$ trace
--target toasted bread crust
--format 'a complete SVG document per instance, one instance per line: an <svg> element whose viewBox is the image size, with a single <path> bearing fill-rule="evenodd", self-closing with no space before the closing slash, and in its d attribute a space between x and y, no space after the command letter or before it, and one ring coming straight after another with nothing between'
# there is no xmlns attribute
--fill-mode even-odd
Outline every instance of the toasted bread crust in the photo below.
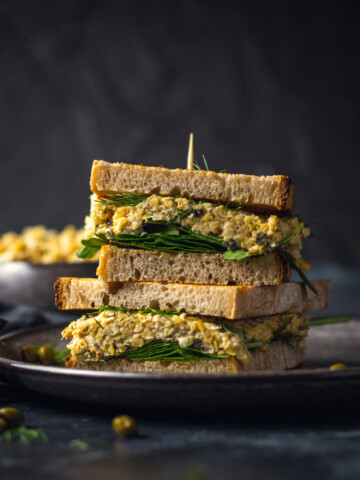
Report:
<svg viewBox="0 0 360 480"><path fill-rule="evenodd" d="M163 310L187 311L187 313L208 316L213 316L230 319L237 319L279 314L290 311L301 312L326 308L329 299L330 289L330 280L312 282L319 293L318 297L302 283L291 282L275 286L263 286L259 287L180 284L152 282L106 283L96 279L70 278L62 277L55 283L56 303L62 309L98 309L104 302L116 307L135 309L153 308Z"/></svg>
<svg viewBox="0 0 360 480"><path fill-rule="evenodd" d="M124 358L115 358L102 362L91 361L87 362L75 355L70 355L66 362L66 367L88 370L146 373L172 373L195 374L236 374L259 371L280 371L298 366L304 360L304 349L297 349L293 347L285 341L278 341L269 345L268 351L264 352L257 350L251 351L251 355L250 364L245 367L234 357L223 359L203 360L195 362L174 362L148 361L144 362L138 361L134 361Z"/></svg>
<svg viewBox="0 0 360 480"><path fill-rule="evenodd" d="M66 284L60 280L62 278L58 278L55 283L54 285L55 297L55 306L60 310L64 310L66 309L66 305L64 305L63 300L65 297L65 293L62 287Z"/></svg>
<svg viewBox="0 0 360 480"><path fill-rule="evenodd" d="M294 190L292 181L287 177L282 175L266 176L255 176L251 175L218 173L209 171L174 169L159 167L147 167L139 165L133 165L122 163L110 163L94 160L90 184L92 191L98 195L135 192L147 195L156 194L172 196L179 195L193 198L197 200L206 200L225 203L230 202L241 203L245 209L257 212L281 214L291 213L294 205Z"/></svg>
<svg viewBox="0 0 360 480"><path fill-rule="evenodd" d="M288 262L280 252L274 252L265 256L248 258L240 262L236 260L225 260L222 254L202 253L178 253L156 252L132 249L122 249L112 246L103 246L101 250L100 261L97 274L103 282L130 282L135 281L146 282L150 281L176 283L215 285L251 285L256 286L281 284L290 280L290 267Z"/></svg>

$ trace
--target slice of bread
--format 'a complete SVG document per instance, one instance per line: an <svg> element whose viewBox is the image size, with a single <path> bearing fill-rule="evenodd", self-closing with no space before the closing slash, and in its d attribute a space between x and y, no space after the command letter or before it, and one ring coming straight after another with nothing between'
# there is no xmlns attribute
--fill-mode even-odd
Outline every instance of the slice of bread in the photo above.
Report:
<svg viewBox="0 0 360 480"><path fill-rule="evenodd" d="M146 281L214 285L251 285L256 286L281 284L290 280L290 269L288 261L278 252L274 252L267 255L245 259L240 262L235 260L225 260L222 254L200 253L189 254L185 253L176 253L156 252L132 249L124 249L111 246L102 246L99 266L97 272L98 277L105 282L121 282Z"/></svg>
<svg viewBox="0 0 360 480"><path fill-rule="evenodd" d="M93 192L100 195L137 192L145 195L158 194L168 196L182 196L199 200L206 200L223 203L230 202L240 203L247 209L254 211L279 214L292 212L294 204L294 189L292 181L287 177L282 175L270 176L258 176L239 174L216 173L211 171L195 170L171 169L159 167L147 167L139 165L133 165L122 163L110 163L95 160L92 169L90 185Z"/></svg>
<svg viewBox="0 0 360 480"><path fill-rule="evenodd" d="M110 359L104 362L97 362L93 361L87 362L75 355L70 355L67 360L66 367L87 370L122 372L148 373L191 374L234 374L250 372L275 371L281 371L286 369L293 368L300 364L304 358L304 349L296 349L285 341L278 341L271 344L266 352L255 350L251 350L251 357L249 365L245 367L234 357L223 359L203 360L190 362L182 361L167 362L155 361L135 361L124 358L116 358Z"/></svg>
<svg viewBox="0 0 360 480"><path fill-rule="evenodd" d="M193 314L231 319L238 319L273 315L290 311L301 312L326 308L328 302L330 290L330 280L312 282L319 294L318 296L311 292L304 284L291 282L280 285L255 287L245 286L226 286L182 284L149 282L119 283L105 283L98 279L84 278L62 277L55 282L56 304L60 310L83 309L98 309L103 302L113 306L138 310L147 308L182 311Z"/></svg>

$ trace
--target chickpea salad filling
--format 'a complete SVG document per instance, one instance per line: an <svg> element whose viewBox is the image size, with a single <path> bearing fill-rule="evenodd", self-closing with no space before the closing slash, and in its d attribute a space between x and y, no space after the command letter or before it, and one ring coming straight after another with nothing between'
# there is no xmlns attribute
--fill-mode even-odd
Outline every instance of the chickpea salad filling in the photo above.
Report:
<svg viewBox="0 0 360 480"><path fill-rule="evenodd" d="M111 244L121 247L168 251L199 252L223 252L225 258L241 260L250 256L263 255L280 248L288 254L299 269L308 271L310 264L301 258L302 239L310 236L310 229L297 217L279 217L275 215L260 215L244 211L240 204L218 204L179 197L168 197L157 195L146 196L138 194L118 194L105 197L92 196L90 214L85 220L86 239L81 242L85 246L79 253L80 258L89 258L104 244Z"/></svg>
<svg viewBox="0 0 360 480"><path fill-rule="evenodd" d="M185 313L150 310L135 311L103 305L98 312L82 316L63 330L63 338L70 340L68 347L72 354L79 356L88 361L105 361L110 358L121 357L141 361L198 361L203 359L235 357L245 366L250 362L250 350L255 348L266 350L271 342L282 339L291 343L294 348L304 348L308 327L307 314L292 313L238 321L229 321L190 315Z"/></svg>

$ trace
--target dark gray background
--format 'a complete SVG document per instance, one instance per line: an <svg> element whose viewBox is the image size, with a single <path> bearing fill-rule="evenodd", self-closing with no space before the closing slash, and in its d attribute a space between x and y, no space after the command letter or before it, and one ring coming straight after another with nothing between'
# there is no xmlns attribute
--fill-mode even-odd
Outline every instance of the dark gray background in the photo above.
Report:
<svg viewBox="0 0 360 480"><path fill-rule="evenodd" d="M0 232L38 223L59 228L70 222L80 227L88 208L88 184L92 159L99 159L185 168L189 131L195 132L195 157L205 154L211 169L258 174L283 173L294 179L296 188L296 209L324 239L306 241L305 256L310 259L338 261L351 265L360 264L358 199L359 145L359 22L356 10L347 2L224 1L0 1L0 179Z"/></svg>

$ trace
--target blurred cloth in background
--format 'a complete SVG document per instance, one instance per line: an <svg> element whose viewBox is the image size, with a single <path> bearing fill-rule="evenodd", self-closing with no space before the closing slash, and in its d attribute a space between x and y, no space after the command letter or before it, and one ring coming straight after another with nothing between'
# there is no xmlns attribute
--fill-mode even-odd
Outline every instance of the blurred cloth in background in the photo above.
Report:
<svg viewBox="0 0 360 480"><path fill-rule="evenodd" d="M358 184L360 144L359 133L359 33L355 8L345 2L223 1L102 1L74 0L70 2L39 0L35 1L0 1L0 159L0 218L0 233L13 229L19 232L25 225L44 224L50 228L61 228L69 223L80 227L88 210L89 178L92 159L185 168L189 132L195 133L195 156L199 162L203 153L211 169L256 174L286 173L296 181L296 209L322 238L305 242L305 258L331 261L360 265L360 250L354 246L359 235L358 208L360 197Z"/></svg>

